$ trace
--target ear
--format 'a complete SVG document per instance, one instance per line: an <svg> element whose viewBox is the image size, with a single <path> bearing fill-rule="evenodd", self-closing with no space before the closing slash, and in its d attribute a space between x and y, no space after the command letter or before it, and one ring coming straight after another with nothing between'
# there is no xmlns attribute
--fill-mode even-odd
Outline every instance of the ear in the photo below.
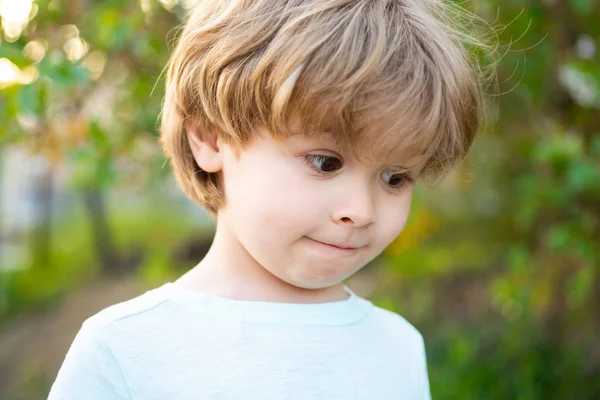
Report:
<svg viewBox="0 0 600 400"><path fill-rule="evenodd" d="M223 148L222 143L217 132L213 129L209 130L204 130L200 128L195 124L186 124L185 128L189 145L197 165L204 171L211 173L217 172L222 169Z"/></svg>

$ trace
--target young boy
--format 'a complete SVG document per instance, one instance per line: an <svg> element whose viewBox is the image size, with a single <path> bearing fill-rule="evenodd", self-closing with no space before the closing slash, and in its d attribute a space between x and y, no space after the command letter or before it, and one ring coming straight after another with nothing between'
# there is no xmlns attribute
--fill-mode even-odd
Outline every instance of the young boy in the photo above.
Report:
<svg viewBox="0 0 600 400"><path fill-rule="evenodd" d="M481 87L477 67L462 45L466 39L452 23L459 10L436 0L204 0L193 10L171 58L162 117L161 142L184 192L216 216L217 227L213 245L204 259L181 278L96 314L84 322L71 347L49 394L52 399L430 399L424 343L421 334L401 316L379 308L352 292L342 282L382 252L401 232L408 216L415 183L419 177L436 176L464 158L480 123Z"/></svg>

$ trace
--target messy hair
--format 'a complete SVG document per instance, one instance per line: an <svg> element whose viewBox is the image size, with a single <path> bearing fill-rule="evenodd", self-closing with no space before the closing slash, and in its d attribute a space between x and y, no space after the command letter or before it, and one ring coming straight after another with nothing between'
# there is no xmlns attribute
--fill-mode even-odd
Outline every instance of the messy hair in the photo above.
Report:
<svg viewBox="0 0 600 400"><path fill-rule="evenodd" d="M436 178L463 160L474 138L482 119L484 83L487 79L477 54L491 48L473 28L481 20L450 1L428 0L202 0L193 9L179 37L169 64L161 123L161 144L185 193L215 215L224 200L217 174L202 171L195 162L185 132L191 127L216 131L226 143L241 149L251 140L258 126L264 127L277 140L298 133L310 136L330 133L343 149L366 161L381 153L402 154L403 162L408 165L414 159L425 160L422 174Z"/></svg>

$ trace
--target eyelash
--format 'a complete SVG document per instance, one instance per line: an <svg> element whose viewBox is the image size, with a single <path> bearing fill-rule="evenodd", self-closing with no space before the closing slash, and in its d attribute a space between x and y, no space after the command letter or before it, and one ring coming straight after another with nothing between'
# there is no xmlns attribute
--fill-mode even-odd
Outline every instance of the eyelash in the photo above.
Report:
<svg viewBox="0 0 600 400"><path fill-rule="evenodd" d="M340 169L343 163L338 157L326 155L318 154L309 154L303 157L304 162L314 171L321 175L328 175ZM398 176L402 179L401 183L397 186L393 186L386 182L388 186L391 190L397 191L401 189L405 186L414 182L414 180L406 173L392 173L390 177ZM339 167L332 171L324 171L315 166L315 162L322 163L330 159L338 160Z"/></svg>

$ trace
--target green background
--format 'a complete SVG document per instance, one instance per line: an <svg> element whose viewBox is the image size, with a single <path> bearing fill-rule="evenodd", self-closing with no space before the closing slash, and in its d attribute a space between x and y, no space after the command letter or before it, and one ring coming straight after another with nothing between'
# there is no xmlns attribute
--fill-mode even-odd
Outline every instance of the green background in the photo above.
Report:
<svg viewBox="0 0 600 400"><path fill-rule="evenodd" d="M600 399L600 111L600 2L591 0L484 0L465 3L499 32L498 88L488 96L490 115L464 164L436 186L418 185L412 213L405 231L380 258L347 283L382 307L401 313L423 333L427 348L433 399ZM163 69L185 11L186 1L37 0L25 11L26 23L15 23L16 11L30 0L0 0L3 29L0 39L0 218L1 233L0 302L0 397L10 399L44 399L67 349L83 320L107 305L133 297L148 288L176 278L200 260L210 243L213 227L205 213L181 195L157 143L157 125L164 84ZM13 154L25 155L16 162Z"/></svg>

